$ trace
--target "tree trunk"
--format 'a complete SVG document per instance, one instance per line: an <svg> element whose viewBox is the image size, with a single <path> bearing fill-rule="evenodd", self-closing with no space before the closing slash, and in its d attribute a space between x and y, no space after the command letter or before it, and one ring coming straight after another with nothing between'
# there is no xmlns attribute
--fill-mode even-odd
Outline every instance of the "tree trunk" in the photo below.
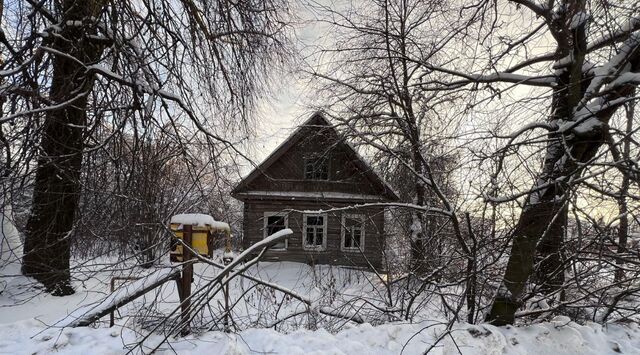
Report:
<svg viewBox="0 0 640 355"><path fill-rule="evenodd" d="M547 261L541 262L537 280L544 279L541 290L547 292L557 288L562 277L554 277L555 273L563 273L560 255L562 244L562 228L567 217L566 201L570 197L566 194L574 179L579 176L606 140L609 120L613 114L623 103L619 101L611 105L614 100L630 96L635 91L635 84L626 84L600 95L599 99L605 103L594 114L599 124L593 124L586 132L580 131L554 132L550 134L546 154L541 173L528 196L513 235L512 249L503 280L486 320L495 325L513 324L515 317L515 312L520 307L527 282L532 273L537 250L541 258L547 257ZM574 111L581 99L574 91L578 90L583 91L589 80L576 80L573 68L568 68L559 78L559 84L554 93L553 111L554 115L552 121L561 123L572 122ZM629 55L630 71L635 72L640 68L640 48L635 44ZM582 62L578 61L570 66L582 66ZM578 47L585 48L584 43Z"/></svg>
<svg viewBox="0 0 640 355"><path fill-rule="evenodd" d="M411 232L411 269L421 275L429 270L429 266L427 263L426 243L425 217L424 213L414 210L411 214L412 219ZM418 176L414 176L415 192L415 198L414 203L419 206L424 206L426 201L425 197L426 193L423 180ZM417 143L412 142L412 154L413 168L416 174L423 174L424 170L419 157L420 152Z"/></svg>
<svg viewBox="0 0 640 355"><path fill-rule="evenodd" d="M568 207L564 199L561 203L550 203L549 210L550 215L544 216L545 220L550 221L548 225L543 225L544 229L541 234L541 238L536 247L536 280L541 292L548 295L561 288L564 283L564 263L562 259L562 251L564 244L565 228L567 220Z"/></svg>
<svg viewBox="0 0 640 355"><path fill-rule="evenodd" d="M539 286L542 293L549 295L561 288L564 282L564 269L561 254L564 242L564 228L566 224L568 211L567 206L568 196L566 196L569 181L554 182L556 178L563 177L579 176L574 175L578 166L574 161L567 165L563 166L562 162L558 163L562 158L566 161L572 160L573 156L565 154L572 151L565 148L562 140L575 142L578 151L589 150L589 141L593 139L598 146L602 143L603 131L595 131L582 138L563 137L561 133L553 133L549 135L551 141L547 148L547 156L538 182L542 184L552 182L556 186L548 188L547 193L553 192L550 200L541 200L540 218L547 223L540 225L543 229L537 232L537 245L535 245L536 260L535 281ZM586 22L574 29L566 26L566 19L573 19L575 15L584 11L586 4L584 0L568 0L566 6L565 19L555 24L556 30L565 34L559 41L558 53L563 57L569 56L573 58L572 62L559 68L558 84L553 93L552 111L551 122L559 125L573 120L574 111L583 98L584 91L591 79L583 74L583 67L587 49ZM536 223L533 219L530 223Z"/></svg>
<svg viewBox="0 0 640 355"><path fill-rule="evenodd" d="M43 128L38 162L36 172L31 212L26 225L23 265L23 273L28 276L33 276L45 286L47 292L57 295L65 295L74 293L70 281L70 242L79 195L81 190L80 177L84 144L83 135L87 121L86 109L88 98L92 89L93 77L86 72L86 68L75 60L62 55L54 55L52 59L53 76L50 91L50 99L55 103L69 102L62 107L54 110L47 111ZM80 61L88 64L96 61L100 57L102 49L85 36L96 31L91 26L89 18L98 16L103 5L103 1L65 0L59 9L62 18L60 36L52 44L53 49L71 56Z"/></svg>
<svg viewBox="0 0 640 355"><path fill-rule="evenodd" d="M629 228L629 224L627 198L630 184L629 172L625 172L622 177L622 183L617 203L618 203L619 213L620 219L618 231L618 242L617 253L623 258L627 250L627 243ZM635 101L630 101L626 106L626 120L625 135L623 142L622 162L625 166L624 169L626 170L630 161L630 147L631 139L630 137L633 132L633 122L635 105ZM615 272L614 282L619 282L623 280L625 276L623 259L617 259L616 263L619 267Z"/></svg>
<svg viewBox="0 0 640 355"><path fill-rule="evenodd" d="M588 124L580 130L569 129L550 133L544 162L537 180L528 196L513 235L512 248L503 279L486 320L495 325L513 324L515 313L521 304L527 282L534 270L534 262L537 255L539 263L536 281L541 282L541 291L548 294L560 288L562 284L563 264L560 256L563 240L563 227L567 218L567 203L574 179L578 178L606 140L609 119L623 103L614 100L630 96L636 88L634 83L611 87L596 98L602 104L596 109L586 110L584 106L591 98L584 95L593 79L582 71L587 49L586 21L574 28L567 26L576 15L584 11L586 5L584 0L571 0L566 3L566 11L550 25L556 34L558 59L571 58L570 62L562 64L556 62L557 83L553 93L551 122L557 125L583 123L576 121L576 110L580 109L584 112L591 112L593 118L587 116L594 124ZM631 37L626 45L626 58L630 71L635 72L640 68L640 47Z"/></svg>
<svg viewBox="0 0 640 355"><path fill-rule="evenodd" d="M532 273L539 240L545 240L551 234L561 231L567 216L566 199L565 192L572 179L579 177L585 166L595 155L605 141L605 134L608 128L607 124L610 118L621 104L617 104L597 113L598 118L602 125L596 126L588 135L565 137L564 143L556 136L547 148L547 156L543 165L543 172L528 197L513 235L513 245L503 281L486 320L495 325L513 324L516 312L520 305L527 281ZM613 92L607 95L610 100L631 94L631 87ZM640 61L635 59L633 67L639 67ZM542 242L540 248L545 248ZM565 143L568 149L563 148Z"/></svg>

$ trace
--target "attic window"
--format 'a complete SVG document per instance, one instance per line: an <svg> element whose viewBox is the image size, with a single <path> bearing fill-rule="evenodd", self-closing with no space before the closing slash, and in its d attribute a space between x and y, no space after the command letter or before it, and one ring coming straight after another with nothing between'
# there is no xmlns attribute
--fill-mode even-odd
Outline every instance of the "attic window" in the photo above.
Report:
<svg viewBox="0 0 640 355"><path fill-rule="evenodd" d="M328 180L328 159L325 157L311 157L305 158L304 171L304 178L308 180Z"/></svg>

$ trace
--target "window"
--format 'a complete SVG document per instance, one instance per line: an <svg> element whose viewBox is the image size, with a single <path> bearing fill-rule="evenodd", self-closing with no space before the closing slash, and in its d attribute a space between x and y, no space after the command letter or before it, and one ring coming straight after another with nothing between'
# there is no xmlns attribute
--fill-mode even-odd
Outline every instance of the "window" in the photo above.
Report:
<svg viewBox="0 0 640 355"><path fill-rule="evenodd" d="M310 180L328 180L328 159L325 157L311 157L305 158L304 173L304 178Z"/></svg>
<svg viewBox="0 0 640 355"><path fill-rule="evenodd" d="M288 221L286 213L274 212L264 212L264 234L263 238L266 238L271 235L283 229L287 228ZM272 246L270 250L286 250L288 245L286 240Z"/></svg>
<svg viewBox="0 0 640 355"><path fill-rule="evenodd" d="M364 250L364 239L365 235L364 224L364 216L355 214L344 214L342 218L342 234L341 249L344 251L357 251Z"/></svg>
<svg viewBox="0 0 640 355"><path fill-rule="evenodd" d="M303 236L305 249L314 250L322 250L326 248L327 224L327 218L326 214L304 214L304 231Z"/></svg>

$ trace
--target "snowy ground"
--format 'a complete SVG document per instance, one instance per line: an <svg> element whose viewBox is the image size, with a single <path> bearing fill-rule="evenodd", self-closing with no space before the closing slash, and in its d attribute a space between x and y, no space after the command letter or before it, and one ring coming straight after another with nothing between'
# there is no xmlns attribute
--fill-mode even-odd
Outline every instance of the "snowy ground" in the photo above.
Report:
<svg viewBox="0 0 640 355"><path fill-rule="evenodd" d="M322 329L316 331L300 330L285 335L270 329L249 329L236 334L228 334L221 332L209 332L195 336L172 340L161 347L159 353L197 354L201 353L224 354L421 354L434 344L444 326L426 322L416 324L387 324L374 327L366 324L332 334ZM581 326L561 318L552 322L528 327L503 327L459 325L430 352L434 354L533 354L541 355L576 354L640 354L640 330L637 326L611 325L605 328L596 324ZM63 329L47 328L34 319L0 325L0 352L8 354L45 354L53 352L64 354L121 354L133 349L139 336L130 329L120 327L108 328L67 328ZM148 344L152 346L161 339L156 335Z"/></svg>
<svg viewBox="0 0 640 355"><path fill-rule="evenodd" d="M216 331L199 332L185 338L170 338L168 343L161 344L158 353L267 354L421 354L433 346L430 353L437 354L640 354L640 328L635 325L612 324L605 327L597 324L578 325L564 318L558 318L551 322L525 327L497 327L482 325L454 324L452 332L445 332L446 325L434 320L426 320L412 324L398 322L374 326L367 324L358 325L342 322L341 330L332 333L324 329L307 330L306 316L301 318L297 328L280 328L281 332L271 329L252 328L235 334ZM0 296L0 353L5 354L112 354L149 352L164 339L159 333L146 340L142 349L135 346L146 332L132 320L138 311L153 298L159 305L154 311L166 312L177 306L176 286L171 283L122 310L114 328L108 328L108 316L94 327L74 328L59 328L55 324L79 307L101 300L109 294L109 282L112 274L138 276L148 271L130 267L126 262L110 267L111 260L93 260L75 271L77 294L65 297L54 297L41 293L28 278L19 275L17 264L2 269L2 292ZM321 304L343 301L343 297L371 297L377 288L375 275L342 268L315 267L294 263L265 263L250 269L251 274L299 292ZM295 312L301 307L301 303L286 299L265 289L252 289L251 295L233 314L239 322L265 324L270 322L269 316L276 311L283 315ZM200 264L196 268L195 290L217 274L216 268ZM232 293L237 295L249 289L250 283L239 280L232 284ZM205 317L199 321L205 324L211 320ZM215 298L211 304L218 304L219 298Z"/></svg>

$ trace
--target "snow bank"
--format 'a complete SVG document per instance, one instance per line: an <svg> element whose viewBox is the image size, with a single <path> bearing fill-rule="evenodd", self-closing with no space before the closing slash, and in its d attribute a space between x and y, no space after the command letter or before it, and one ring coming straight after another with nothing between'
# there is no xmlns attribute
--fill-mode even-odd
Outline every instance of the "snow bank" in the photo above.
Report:
<svg viewBox="0 0 640 355"><path fill-rule="evenodd" d="M504 354L510 355L531 354L541 355L582 354L636 354L640 352L640 330L637 325L612 324L606 327L596 324L579 325L560 317L551 322L525 327L495 327L488 325L475 325L461 324L455 325L449 335L443 335L444 325L434 322L386 324L374 327L368 324L361 325L332 334L322 329L315 331L301 330L288 334L279 333L271 329L250 329L237 334L211 332L179 339L171 339L169 345L163 345L158 354L199 354L203 353L220 354L382 354L421 354L431 347L438 338L443 339L431 350L430 354L443 355L461 354L465 355ZM23 354L46 354L54 351L59 354L76 354L97 353L125 354L141 335L126 327L102 328L46 329L34 319L0 326L0 353ZM156 344L160 336L151 336L150 344Z"/></svg>
<svg viewBox="0 0 640 355"><path fill-rule="evenodd" d="M299 329L287 334L268 329L249 329L236 334L209 332L184 338L171 338L169 344L163 345L160 354L317 354L421 354L435 344L430 354L443 355L463 354L468 355L500 354L515 355L640 354L640 326L633 324L613 324L602 326L594 323L579 325L564 317L557 317L554 321L524 327L497 327L486 325L455 324L449 334L442 322L432 320L415 323L393 323L376 326L365 324L356 326L345 322L345 329L335 334L322 329L315 331ZM33 300L9 307L16 300L6 292L0 295L0 354L126 354L147 333L125 318L117 319L118 325L112 328L60 328L60 323L48 328L42 321L52 323L69 313L74 313L65 320L71 322L83 315L106 307L167 275L168 269L162 269L144 279L126 284L104 300L95 301L108 292L108 282L113 275L109 270L105 271L100 282L92 278L84 292L78 283L76 294L64 297L54 297L46 294L34 296L19 285L14 290ZM336 285L345 285L338 291L350 295L365 295L372 292L370 279L358 277L349 270L319 266L312 268L304 264L288 262L263 262L247 271L251 275L299 293L316 307L322 307L321 301L327 297L326 292L311 275L318 275L319 280L333 279ZM174 308L178 299L174 284L169 283L165 294L147 294L152 299L159 301L160 311L167 312ZM194 289L201 287L221 271L206 264L194 264L195 274ZM254 304L247 300L246 307L261 314L271 311L257 298ZM242 279L237 279L230 284L232 295L243 292ZM282 305L281 315L298 310L299 302ZM163 338L162 334L150 336L147 346L153 347ZM279 235L272 236L270 242L277 240L290 231L280 231ZM430 317L437 317L438 312L430 312L426 303L425 312ZM81 303L85 308L74 312L66 311L76 309ZM222 256L222 250L217 250L217 256ZM98 264L105 264L106 260L98 260ZM138 306L132 303L129 310ZM144 271L137 269L135 275ZM138 348L131 353L140 353ZM201 279L199 275L208 275Z"/></svg>
<svg viewBox="0 0 640 355"><path fill-rule="evenodd" d="M636 325L611 324L606 326L594 323L580 325L572 321L567 317L556 317L552 321L528 326L516 327L511 326L501 327L496 327L489 325L457 325L452 332L452 336L444 339L443 346L447 351L442 354L458 354L457 348L461 349L460 354L501 354L572 355L625 354L640 354L640 328Z"/></svg>
<svg viewBox="0 0 640 355"><path fill-rule="evenodd" d="M635 324L611 324L604 326L593 323L579 325L564 317L558 317L552 321L525 327L497 327L486 325L455 324L448 334L443 323L436 320L439 313L425 303L422 311L428 321L413 323L393 323L374 326L369 324L355 325L345 321L343 329L334 335L323 329L315 331L286 327L291 333L281 333L271 329L248 329L237 334L218 332L208 332L183 338L170 338L170 343L161 346L160 354L319 354L421 354L433 346L429 354L444 355L464 354L469 355L499 354L514 355L640 354L640 327ZM111 354L140 353L139 348L132 349L147 333L135 323L135 309L146 302L140 300L122 309L122 318L117 317L117 327L105 328L106 318L96 324L101 327L62 328L54 321L63 318L67 324L116 303L167 275L168 269L162 269L139 281L126 283L111 295L108 286L114 271L109 268L95 275L84 284L75 283L77 294L64 297L55 297L29 289L26 284L14 283L0 295L0 354ZM322 308L330 290L346 295L365 296L376 291L366 274L355 273L351 270L326 266L310 267L304 264L289 262L262 262L247 271L248 275L276 284L300 295L314 307ZM278 306L281 316L300 310L300 302L295 302L270 305L259 298L245 301L246 313L239 313L238 317L263 317ZM158 310L167 313L177 305L178 298L174 283L167 283L165 290L147 294L148 301L158 301ZM202 287L221 271L203 262L194 265L194 290ZM232 297L242 294L248 285L245 280L238 278L229 283ZM148 353L165 335L155 334L149 338L144 350ZM291 230L282 230L263 242L267 244L285 237ZM102 265L114 265L113 261L99 259L94 267L102 270ZM326 289L318 280L332 280L335 289ZM132 268L128 276L143 274L149 271ZM219 259L224 252L217 249L215 256ZM25 277L15 277L16 281L25 281ZM44 321L54 325L48 328ZM216 303L223 298L211 300ZM84 307L74 312L80 306Z"/></svg>
<svg viewBox="0 0 640 355"><path fill-rule="evenodd" d="M42 323L34 319L0 325L0 354L48 354L52 353L63 354L120 354L127 353L123 344L135 341L135 335L130 331L121 331L115 328L69 328L61 329L51 328L47 329L42 327Z"/></svg>

